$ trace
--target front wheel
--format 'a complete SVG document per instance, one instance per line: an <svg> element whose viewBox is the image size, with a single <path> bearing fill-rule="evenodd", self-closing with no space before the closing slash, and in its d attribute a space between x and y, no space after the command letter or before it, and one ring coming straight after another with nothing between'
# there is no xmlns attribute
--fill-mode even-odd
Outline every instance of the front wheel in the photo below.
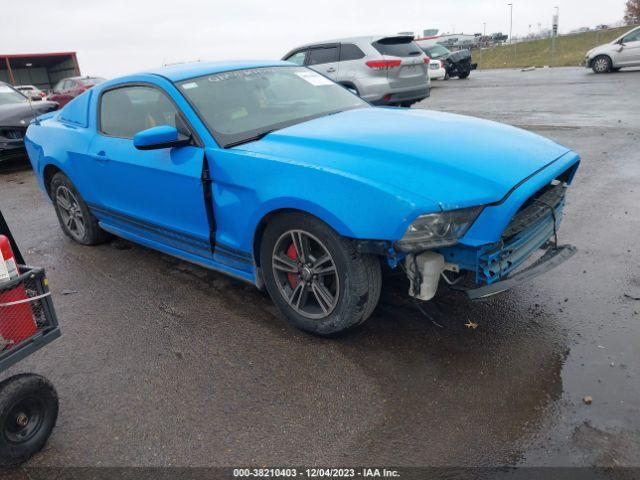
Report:
<svg viewBox="0 0 640 480"><path fill-rule="evenodd" d="M58 399L56 391L49 381L39 375L31 374L22 374L8 378L0 384L0 464L11 465L21 463L42 449L54 428L58 414Z"/></svg>
<svg viewBox="0 0 640 480"><path fill-rule="evenodd" d="M610 72L612 69L612 61L607 55L602 55L595 58L592 63L592 70L597 74Z"/></svg>
<svg viewBox="0 0 640 480"><path fill-rule="evenodd" d="M266 228L261 242L260 259L267 291L280 311L291 324L305 331L326 336L339 333L366 321L373 311L379 299L381 284L380 260L375 256L359 254L353 240L342 237L327 225L316 218L300 213L292 213L276 217Z"/></svg>

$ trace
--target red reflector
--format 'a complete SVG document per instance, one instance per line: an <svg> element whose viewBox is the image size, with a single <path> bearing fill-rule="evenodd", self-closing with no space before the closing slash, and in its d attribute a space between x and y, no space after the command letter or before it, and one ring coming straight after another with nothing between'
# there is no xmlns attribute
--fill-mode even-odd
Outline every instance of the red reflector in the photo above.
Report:
<svg viewBox="0 0 640 480"><path fill-rule="evenodd" d="M369 67L373 69L384 69L398 67L401 65L401 60L373 60L371 61L367 61L366 64Z"/></svg>
<svg viewBox="0 0 640 480"><path fill-rule="evenodd" d="M431 60L430 57L426 56L424 58L424 63L429 64Z"/></svg>

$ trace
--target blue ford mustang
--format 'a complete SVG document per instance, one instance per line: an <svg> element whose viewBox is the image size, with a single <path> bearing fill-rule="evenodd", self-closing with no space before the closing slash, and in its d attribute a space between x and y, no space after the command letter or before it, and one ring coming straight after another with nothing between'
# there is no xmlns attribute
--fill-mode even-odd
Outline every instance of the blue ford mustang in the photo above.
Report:
<svg viewBox="0 0 640 480"><path fill-rule="evenodd" d="M40 185L52 201L65 234L81 244L90 245L106 240L107 232L264 287L286 319L299 328L327 336L366 321L380 298L382 263L405 270L410 282L410 296L429 301L443 281L467 292L472 299L491 295L551 268L573 254L573 247L557 245L557 234L566 191L578 167L579 155L547 139L512 127L478 119L430 111L372 107L353 94L311 70L283 62L189 63L106 81L76 98L61 110L41 116L28 127L25 144ZM526 262L540 248L540 258Z"/></svg>

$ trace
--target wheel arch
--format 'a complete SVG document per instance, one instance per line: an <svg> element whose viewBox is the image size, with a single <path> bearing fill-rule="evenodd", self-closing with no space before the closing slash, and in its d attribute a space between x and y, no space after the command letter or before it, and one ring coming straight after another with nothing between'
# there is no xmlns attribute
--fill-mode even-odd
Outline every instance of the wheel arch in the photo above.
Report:
<svg viewBox="0 0 640 480"><path fill-rule="evenodd" d="M57 165L53 163L48 163L43 169L42 177L43 179L43 184L46 192L49 198L53 200L51 191L50 186L51 188L51 181L57 173L62 173L68 176L64 171L64 170Z"/></svg>
<svg viewBox="0 0 640 480"><path fill-rule="evenodd" d="M263 213L256 225L254 232L252 244L252 253L256 266L260 267L260 254L259 254L262 237L267 226L275 217L292 213L301 213L315 218L326 224L340 235L348 237L352 237L353 233L347 226L332 214L317 206L312 206L308 208L285 206L280 206Z"/></svg>

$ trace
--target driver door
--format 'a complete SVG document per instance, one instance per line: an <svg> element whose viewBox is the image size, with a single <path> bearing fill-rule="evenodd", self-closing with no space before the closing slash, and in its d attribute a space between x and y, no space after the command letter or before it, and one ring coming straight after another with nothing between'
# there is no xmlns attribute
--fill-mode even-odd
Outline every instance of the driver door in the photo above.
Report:
<svg viewBox="0 0 640 480"><path fill-rule="evenodd" d="M149 84L119 86L104 92L98 102L98 131L90 146L86 172L93 178L94 196L98 204L90 206L106 229L152 246L159 244L174 250L176 254L185 253L205 258L212 258L208 223L201 180L204 156L203 148L194 143L188 146L141 151L134 147L133 138L136 133L155 126L166 125L173 126L186 135L193 136L183 117L167 94L157 87Z"/></svg>
<svg viewBox="0 0 640 480"><path fill-rule="evenodd" d="M640 65L640 28L639 28L629 34L622 39L621 50L618 55L618 66L631 66Z"/></svg>

